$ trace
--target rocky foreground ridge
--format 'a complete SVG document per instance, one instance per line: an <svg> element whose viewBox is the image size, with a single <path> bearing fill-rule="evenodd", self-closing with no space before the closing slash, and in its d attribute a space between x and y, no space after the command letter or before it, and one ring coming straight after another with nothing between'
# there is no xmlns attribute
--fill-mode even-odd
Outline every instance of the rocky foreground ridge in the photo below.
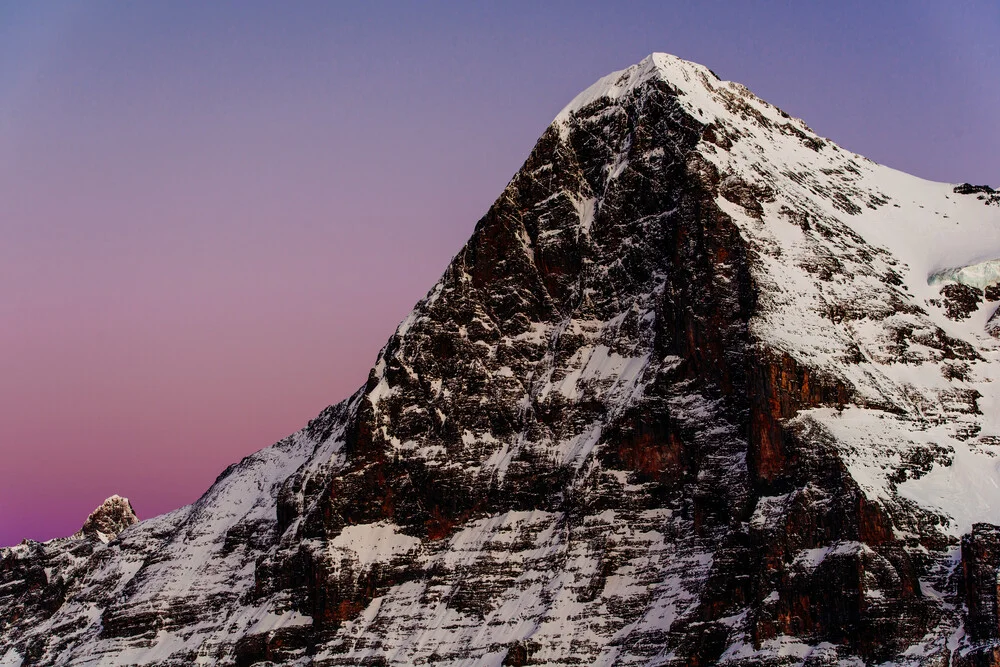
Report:
<svg viewBox="0 0 1000 667"><path fill-rule="evenodd" d="M0 665L936 665L1000 665L1000 473L1000 343L989 334L1000 289L975 267L1000 257L1000 200L991 188L930 183L875 164L818 136L802 123L699 65L658 53L593 85L560 113L437 283L390 337L363 387L294 435L229 467L197 503L130 527L106 543L90 535L0 550Z"/></svg>

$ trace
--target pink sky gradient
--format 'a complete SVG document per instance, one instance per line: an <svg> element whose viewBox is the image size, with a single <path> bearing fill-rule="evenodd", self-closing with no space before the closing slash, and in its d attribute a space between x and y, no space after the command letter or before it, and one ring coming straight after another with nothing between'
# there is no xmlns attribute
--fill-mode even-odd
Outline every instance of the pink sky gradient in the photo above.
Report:
<svg viewBox="0 0 1000 667"><path fill-rule="evenodd" d="M778 3L640 3L622 9L584 3L467 8L437 4L344 10L330 3L278 5L174 3L96 4L0 6L0 488L0 545L66 535L80 528L88 512L113 492L129 497L144 519L194 501L229 463L300 428L321 409L362 385L378 350L415 301L429 289L559 109L591 81L657 50L702 62L727 79L737 80L852 150L927 178L1000 184L1000 138L995 120L1000 102L999 8L988 1L949 11L930 3L850 4L827 9Z"/></svg>

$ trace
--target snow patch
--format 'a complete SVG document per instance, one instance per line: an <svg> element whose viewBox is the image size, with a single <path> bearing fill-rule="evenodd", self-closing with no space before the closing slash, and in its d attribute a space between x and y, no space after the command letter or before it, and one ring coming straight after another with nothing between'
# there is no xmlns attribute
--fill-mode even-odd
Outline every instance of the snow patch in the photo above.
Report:
<svg viewBox="0 0 1000 667"><path fill-rule="evenodd" d="M382 521L378 523L346 526L330 543L331 549L346 551L355 554L363 570L375 563L388 563L395 557L409 554L417 550L421 543L419 539L399 532L397 525Z"/></svg>
<svg viewBox="0 0 1000 667"><path fill-rule="evenodd" d="M960 536L971 531L972 524L979 522L1000 524L1000 459L980 451L974 451L965 443L955 443L951 465L936 464L930 472L919 478L907 480L899 485L898 490L900 495L913 501L926 508L939 511L952 519L947 532L955 536Z"/></svg>

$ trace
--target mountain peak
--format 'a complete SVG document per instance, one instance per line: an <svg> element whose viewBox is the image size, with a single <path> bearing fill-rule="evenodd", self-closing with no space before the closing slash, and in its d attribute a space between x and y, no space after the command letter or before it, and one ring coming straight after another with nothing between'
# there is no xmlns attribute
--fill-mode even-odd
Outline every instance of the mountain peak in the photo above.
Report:
<svg viewBox="0 0 1000 667"><path fill-rule="evenodd" d="M683 109L698 121L708 125L725 118L724 124L746 127L747 125L771 129L771 124L779 126L794 125L793 133L805 132L813 139L819 139L805 123L756 96L744 84L724 80L706 66L667 53L655 52L633 65L602 77L575 97L555 118L553 124L557 126L564 137L568 134L565 127L575 114L596 102L612 104L656 82L666 83L676 94Z"/></svg>
<svg viewBox="0 0 1000 667"><path fill-rule="evenodd" d="M639 62L627 68L614 72L602 77L575 97L556 117L556 122L568 119L572 113L580 110L602 98L617 99L652 80L658 79L673 82L673 80L688 81L700 74L716 77L708 68L679 58L670 54L656 52L649 55Z"/></svg>
<svg viewBox="0 0 1000 667"><path fill-rule="evenodd" d="M139 521L129 500L116 494L108 498L90 514L81 529L80 534L87 537L93 537L103 542L108 542L124 530Z"/></svg>

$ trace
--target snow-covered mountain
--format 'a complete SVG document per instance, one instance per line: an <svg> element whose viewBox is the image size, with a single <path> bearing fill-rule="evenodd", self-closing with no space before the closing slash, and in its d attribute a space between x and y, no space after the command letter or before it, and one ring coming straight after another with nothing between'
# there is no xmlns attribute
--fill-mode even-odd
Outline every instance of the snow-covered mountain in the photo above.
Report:
<svg viewBox="0 0 1000 667"><path fill-rule="evenodd" d="M559 114L441 278L390 337L362 389L286 439L228 468L197 503L111 535L102 528L63 540L0 549L0 665L967 665L1000 665L1000 416L1000 347L991 318L1000 294L1000 197L991 188L928 182L879 165L817 136L806 125L703 67L661 53L584 90Z"/></svg>

